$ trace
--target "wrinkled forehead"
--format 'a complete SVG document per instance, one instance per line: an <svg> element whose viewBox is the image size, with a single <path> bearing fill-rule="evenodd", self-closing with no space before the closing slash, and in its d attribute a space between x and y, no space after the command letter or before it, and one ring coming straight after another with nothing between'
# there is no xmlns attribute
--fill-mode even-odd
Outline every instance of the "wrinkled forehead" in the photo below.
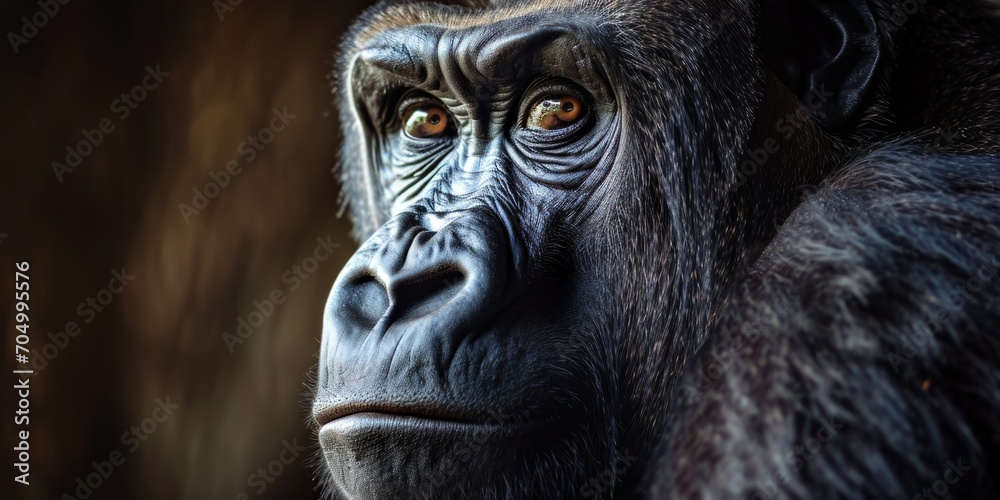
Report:
<svg viewBox="0 0 1000 500"><path fill-rule="evenodd" d="M497 11L442 14L411 12L409 16L392 16L393 23L381 15L367 22L353 45L349 58L351 74L347 75L355 84L362 83L367 72L376 72L375 79L383 79L388 76L408 85L428 87L454 86L462 83L448 79L459 79L474 83L483 80L499 84L522 77L536 67L560 68L575 59L588 59L588 47L595 47L601 35L600 18L595 12L577 9L573 11L558 8L556 4L545 9L522 7L518 9L501 9Z"/></svg>
<svg viewBox="0 0 1000 500"><path fill-rule="evenodd" d="M541 25L538 19L519 18L482 26L457 30L435 26L421 25L389 30L375 38L359 54L359 61L391 74L412 84L427 84L427 80L461 74L467 79L482 79L500 81L510 79L523 72L525 65L540 57L538 65L559 61L544 61L553 56L557 59L568 57L581 50L583 45L574 26L550 23Z"/></svg>
<svg viewBox="0 0 1000 500"><path fill-rule="evenodd" d="M508 20L524 18L531 16L568 16L571 20L588 12L597 18L606 17L617 9L612 4L618 0L545 0L495 1L477 0L453 1L447 3L459 5L445 5L445 2L419 2L411 0L397 0L373 9L365 14L354 28L353 33L354 43L358 46L366 44L370 39L383 31L400 27L419 25L438 25L456 29L482 27L497 23L500 20Z"/></svg>

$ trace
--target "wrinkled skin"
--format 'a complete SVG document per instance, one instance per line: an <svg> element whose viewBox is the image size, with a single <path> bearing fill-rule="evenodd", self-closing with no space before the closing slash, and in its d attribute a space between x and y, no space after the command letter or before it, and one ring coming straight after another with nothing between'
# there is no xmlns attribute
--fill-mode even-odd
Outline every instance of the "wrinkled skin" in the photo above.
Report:
<svg viewBox="0 0 1000 500"><path fill-rule="evenodd" d="M939 399L913 391L928 374L975 366L980 407L1000 408L997 388L979 389L985 380L998 379L998 340L977 332L998 318L997 294L977 293L961 304L940 349L893 373L884 356L937 299L912 290L965 279L1000 241L1000 166L995 131L981 116L1000 83L973 67L945 83L929 80L921 92L954 101L949 114L912 100L914 83L892 79L916 40L877 26L896 5L890 2L762 1L673 2L611 0L586 2L474 2L466 7L388 1L370 10L347 36L340 61L341 116L346 138L340 171L361 245L333 285L326 311L313 407L327 492L336 498L609 498L771 495L771 473L820 418L851 422L836 434L848 445L795 468L774 494L906 495L935 480L939 458L960 450L981 468L964 487L991 488L986 469L995 461L997 417L964 420L968 410L950 396ZM879 434L887 425L942 436L928 451ZM930 125L965 125L963 139L931 151ZM718 370L719 346L733 346L750 324L756 332ZM925 265L925 270L899 280L869 278L885 269ZM913 219L909 214L927 209L921 198L950 207L947 216ZM862 278L877 292L880 309L858 307ZM956 172L980 178L978 199L957 183ZM1000 43L983 39L977 47L988 62ZM865 415L866 408L899 399L884 415ZM947 416L969 432L941 430ZM920 256L902 251L917 244L934 249ZM982 5L972 1L954 9L975 13ZM893 107L907 108L909 116L895 120ZM910 451L921 456L911 461L892 459ZM909 30L934 27L920 17ZM985 289L998 291L997 280L983 280ZM956 151L981 155L956 161ZM864 395L845 404L842 393ZM854 335L850 343L821 343Z"/></svg>

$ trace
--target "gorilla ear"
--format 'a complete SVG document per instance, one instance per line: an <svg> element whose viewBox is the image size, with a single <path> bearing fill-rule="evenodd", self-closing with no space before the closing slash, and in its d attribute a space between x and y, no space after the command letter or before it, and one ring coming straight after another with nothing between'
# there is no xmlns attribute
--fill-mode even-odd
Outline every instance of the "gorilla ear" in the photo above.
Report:
<svg viewBox="0 0 1000 500"><path fill-rule="evenodd" d="M765 61L769 69L808 106L812 115L823 127L833 130L840 129L850 123L863 108L864 101L870 89L877 84L877 69L881 58L882 46L875 17L866 0L762 0L760 36Z"/></svg>

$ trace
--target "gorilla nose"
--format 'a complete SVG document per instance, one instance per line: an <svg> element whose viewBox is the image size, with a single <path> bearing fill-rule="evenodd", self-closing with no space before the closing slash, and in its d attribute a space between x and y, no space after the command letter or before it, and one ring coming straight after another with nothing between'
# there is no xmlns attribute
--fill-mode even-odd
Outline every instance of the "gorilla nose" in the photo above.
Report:
<svg viewBox="0 0 1000 500"><path fill-rule="evenodd" d="M337 305L328 326L334 330L332 334L342 340L351 333L386 332L395 325L443 335L466 333L476 328L500 302L507 269L507 244L502 227L496 217L480 213L474 213L453 219L444 226L428 224L426 217L419 214L400 215L385 225L370 238L347 264L332 292L330 303Z"/></svg>

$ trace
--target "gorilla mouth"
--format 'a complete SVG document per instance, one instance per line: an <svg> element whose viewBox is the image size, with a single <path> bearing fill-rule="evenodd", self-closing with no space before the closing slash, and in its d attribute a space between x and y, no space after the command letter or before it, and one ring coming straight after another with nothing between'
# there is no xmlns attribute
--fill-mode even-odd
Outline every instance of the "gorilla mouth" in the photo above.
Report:
<svg viewBox="0 0 1000 500"><path fill-rule="evenodd" d="M408 432L431 432L436 434L467 433L493 433L500 430L500 426L493 424L442 419L423 415L390 413L372 412L356 412L333 420L322 425L319 432L321 442L331 439L338 439L356 437L369 433L387 433L397 435Z"/></svg>
<svg viewBox="0 0 1000 500"><path fill-rule="evenodd" d="M462 413L438 407L427 407L392 405L356 404L345 404L333 405L316 409L314 413L316 422L320 428L324 428L331 424L341 423L345 421L352 423L359 421L374 420L393 420L404 419L430 421L446 423L472 425L488 425L488 424L470 419Z"/></svg>
<svg viewBox="0 0 1000 500"><path fill-rule="evenodd" d="M388 404L360 404L355 403L333 405L317 408L314 412L321 443L331 440L386 433L395 434L424 431L439 435L454 434L470 434L514 437L512 436L537 431L550 425L555 418L551 417L525 422L514 419L512 415L494 411L474 415L470 412L436 406Z"/></svg>

